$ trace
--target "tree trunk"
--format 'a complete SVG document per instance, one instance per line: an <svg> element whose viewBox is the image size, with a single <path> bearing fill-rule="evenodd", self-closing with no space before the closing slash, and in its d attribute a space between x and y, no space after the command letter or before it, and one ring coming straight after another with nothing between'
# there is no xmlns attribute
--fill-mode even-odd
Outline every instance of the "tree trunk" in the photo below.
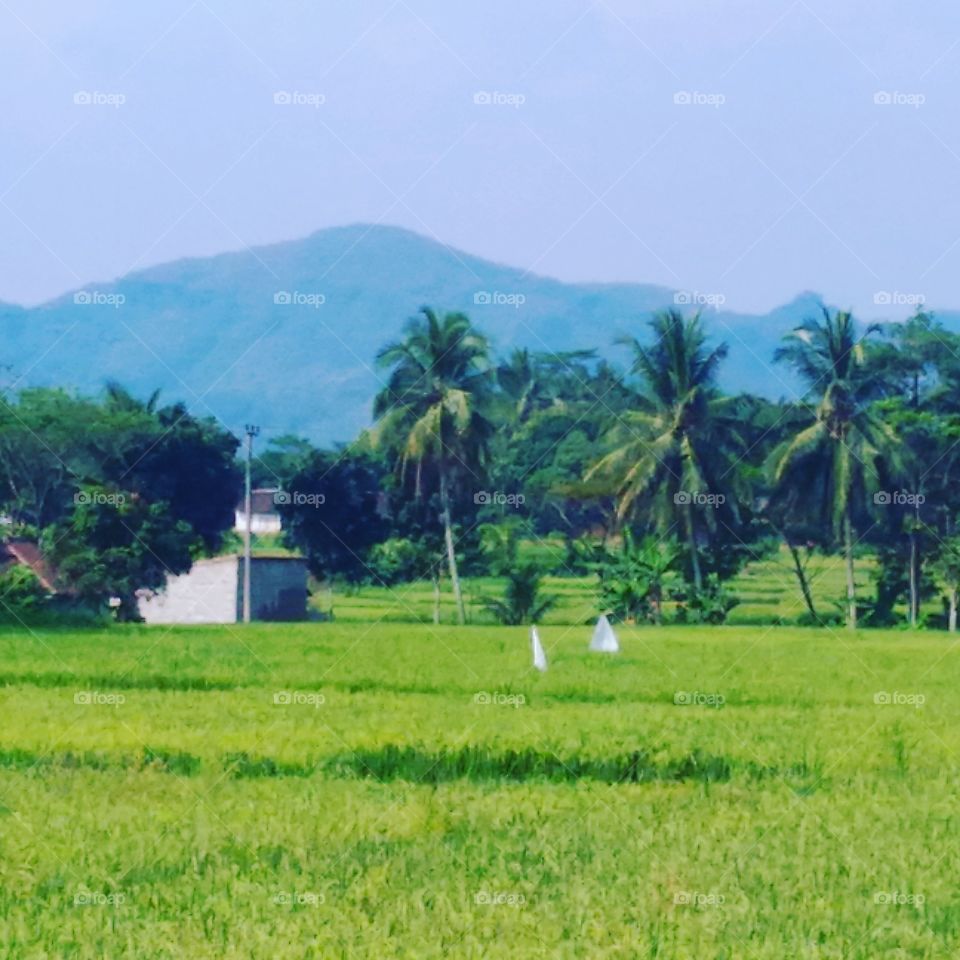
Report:
<svg viewBox="0 0 960 960"><path fill-rule="evenodd" d="M849 504L845 507L843 524L845 564L846 570L847 598L848 607L847 614L847 627L854 631L857 626L857 611L855 585L853 551L852 525L850 515L850 509Z"/></svg>
<svg viewBox="0 0 960 960"><path fill-rule="evenodd" d="M433 608L433 623L438 626L440 622L440 599L441 601L440 585L441 571L435 568L432 573L434 605Z"/></svg>
<svg viewBox="0 0 960 960"><path fill-rule="evenodd" d="M909 592L910 607L909 614L910 625L915 628L918 623L919 598L918 553L917 533L914 528L910 534Z"/></svg>
<svg viewBox="0 0 960 960"><path fill-rule="evenodd" d="M957 626L957 589L954 585L949 591L949 609L948 624L949 632L955 633Z"/></svg>
<svg viewBox="0 0 960 960"><path fill-rule="evenodd" d="M799 550L796 546L788 542L784 538L793 561L796 575L798 580L806 607L814 622L817 622L818 616L811 594L808 580L805 573L805 569L801 560Z"/></svg>
<svg viewBox="0 0 960 960"><path fill-rule="evenodd" d="M692 504L688 503L686 506L686 514L688 537L688 543L691 555L691 563L695 589L699 592L702 588L702 578L697 547Z"/></svg>
<svg viewBox="0 0 960 960"><path fill-rule="evenodd" d="M461 626L465 624L465 611L454 546L446 472L441 465L440 474L440 489L442 513L449 570L452 585L457 609L458 622Z"/></svg>

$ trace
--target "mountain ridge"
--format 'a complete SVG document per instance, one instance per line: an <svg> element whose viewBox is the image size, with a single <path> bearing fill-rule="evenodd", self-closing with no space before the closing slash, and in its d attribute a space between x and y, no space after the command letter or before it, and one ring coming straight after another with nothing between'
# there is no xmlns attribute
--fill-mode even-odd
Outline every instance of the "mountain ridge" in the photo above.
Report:
<svg viewBox="0 0 960 960"><path fill-rule="evenodd" d="M216 416L235 432L247 421L260 423L266 435L295 431L321 443L349 440L369 422L372 399L383 378L373 362L378 347L399 335L403 322L426 303L440 310L464 310L488 334L499 353L516 346L553 351L594 348L604 357L624 361L623 350L612 345L617 334L639 332L652 311L677 305L677 291L658 285L623 282L569 283L475 256L401 227L355 224L317 230L304 238L200 257L187 257L139 269L111 281L92 283L32 307L0 302L0 321L6 333L0 363L11 367L14 385L60 385L86 393L97 392L112 378L143 395L159 387L165 400L181 399L196 413ZM797 395L797 384L788 370L772 368L771 352L786 332L822 305L820 295L807 291L765 314L739 313L706 303L705 315L712 338L727 341L731 350L720 379L726 390L762 393L772 398ZM699 306L679 298L683 310Z"/></svg>

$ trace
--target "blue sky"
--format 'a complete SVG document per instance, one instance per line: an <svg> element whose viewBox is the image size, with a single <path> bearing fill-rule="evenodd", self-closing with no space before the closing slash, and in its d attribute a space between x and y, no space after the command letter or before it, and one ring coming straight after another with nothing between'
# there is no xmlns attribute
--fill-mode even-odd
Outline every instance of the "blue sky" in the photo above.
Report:
<svg viewBox="0 0 960 960"><path fill-rule="evenodd" d="M158 4L1 0L0 63L4 93L0 188L0 299L28 303L162 261L301 237L323 227L361 221L400 224L482 256L568 280L641 281L724 296L727 309L762 311L811 289L868 317L907 313L882 301L922 297L930 307L960 307L960 130L956 123L960 70L960 7L937 1L919 6L862 0L728 0L718 3L552 0L551 4L491 1L477 7L425 0L373 0L351 4L174 0Z"/></svg>

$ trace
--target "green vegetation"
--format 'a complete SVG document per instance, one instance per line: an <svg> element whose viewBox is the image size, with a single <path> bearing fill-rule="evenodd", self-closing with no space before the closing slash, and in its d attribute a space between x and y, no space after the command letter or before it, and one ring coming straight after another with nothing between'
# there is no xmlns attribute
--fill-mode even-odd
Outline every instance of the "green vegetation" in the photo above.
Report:
<svg viewBox="0 0 960 960"><path fill-rule="evenodd" d="M255 542L256 552L295 551L305 557L321 597L313 606L328 614L336 595L336 615L445 623L451 594L457 622L586 619L599 609L627 622L835 624L840 608L849 629L897 625L957 630L957 565L953 556L960 502L953 478L960 448L960 339L923 312L885 331L860 327L849 313L823 310L788 333L773 358L805 384L803 401L773 403L747 393L727 396L718 385L727 345L713 342L705 320L673 310L654 315L637 336L621 337L631 361L624 372L588 351L534 353L520 348L499 359L470 317L426 308L376 355L386 379L374 400L375 423L346 447L319 451L303 438L283 435L266 444L253 468L254 482L275 487L284 532ZM0 513L13 535L38 541L62 596L89 610L114 609L118 619L137 619L137 591L157 588L201 555L238 547L230 528L237 495L236 439L212 421L193 418L182 405L160 406L156 394L144 402L112 384L98 402L54 390L31 390L0 400ZM31 620L64 605L25 606ZM836 559L842 558L842 582L833 583Z"/></svg>
<svg viewBox="0 0 960 960"><path fill-rule="evenodd" d="M959 784L952 757L960 747L960 661L940 635L745 627L620 627L620 657L589 655L587 627L542 627L551 667L545 675L532 670L525 627L311 624L166 630L118 625L105 632L0 631L0 872L0 937L5 955L90 958L391 957L733 957L750 960L808 956L868 960L883 956L948 958L960 951L960 914L955 889L958 849L951 813Z"/></svg>

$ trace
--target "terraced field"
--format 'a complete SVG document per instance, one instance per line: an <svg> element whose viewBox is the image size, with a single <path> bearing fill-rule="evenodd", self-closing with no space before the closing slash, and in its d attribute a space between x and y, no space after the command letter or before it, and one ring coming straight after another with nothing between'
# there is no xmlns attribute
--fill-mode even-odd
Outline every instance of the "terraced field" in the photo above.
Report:
<svg viewBox="0 0 960 960"><path fill-rule="evenodd" d="M11 957L402 957L799 958L956 957L960 951L957 830L960 663L946 635L757 628L623 628L620 656L590 655L583 626L546 625L542 632L551 667L543 676L530 669L524 628L319 623L245 628L131 628L89 633L7 631L0 640L0 955Z"/></svg>
<svg viewBox="0 0 960 960"><path fill-rule="evenodd" d="M729 616L732 624L758 624L795 623L806 611L789 555L784 551L770 558L750 564L727 587L740 600ZM336 619L347 622L368 622L372 621L429 623L433 620L434 602L433 585L427 581L389 587L366 586L355 589L317 587L313 599L314 608L326 615L332 610ZM543 590L559 600L544 621L554 624L585 624L596 616L596 579L592 577L546 577ZM841 557L816 555L810 562L807 572L816 606L821 615L837 614L837 604L845 595L845 576ZM464 583L469 619L475 623L490 623L492 618L481 603L484 596L500 596L505 582L496 578L466 578ZM873 588L871 578L872 558L857 561L857 583L864 596L872 596ZM456 610L448 582L444 581L440 606L442 623L456 623ZM668 617L672 606L668 602L666 609Z"/></svg>

